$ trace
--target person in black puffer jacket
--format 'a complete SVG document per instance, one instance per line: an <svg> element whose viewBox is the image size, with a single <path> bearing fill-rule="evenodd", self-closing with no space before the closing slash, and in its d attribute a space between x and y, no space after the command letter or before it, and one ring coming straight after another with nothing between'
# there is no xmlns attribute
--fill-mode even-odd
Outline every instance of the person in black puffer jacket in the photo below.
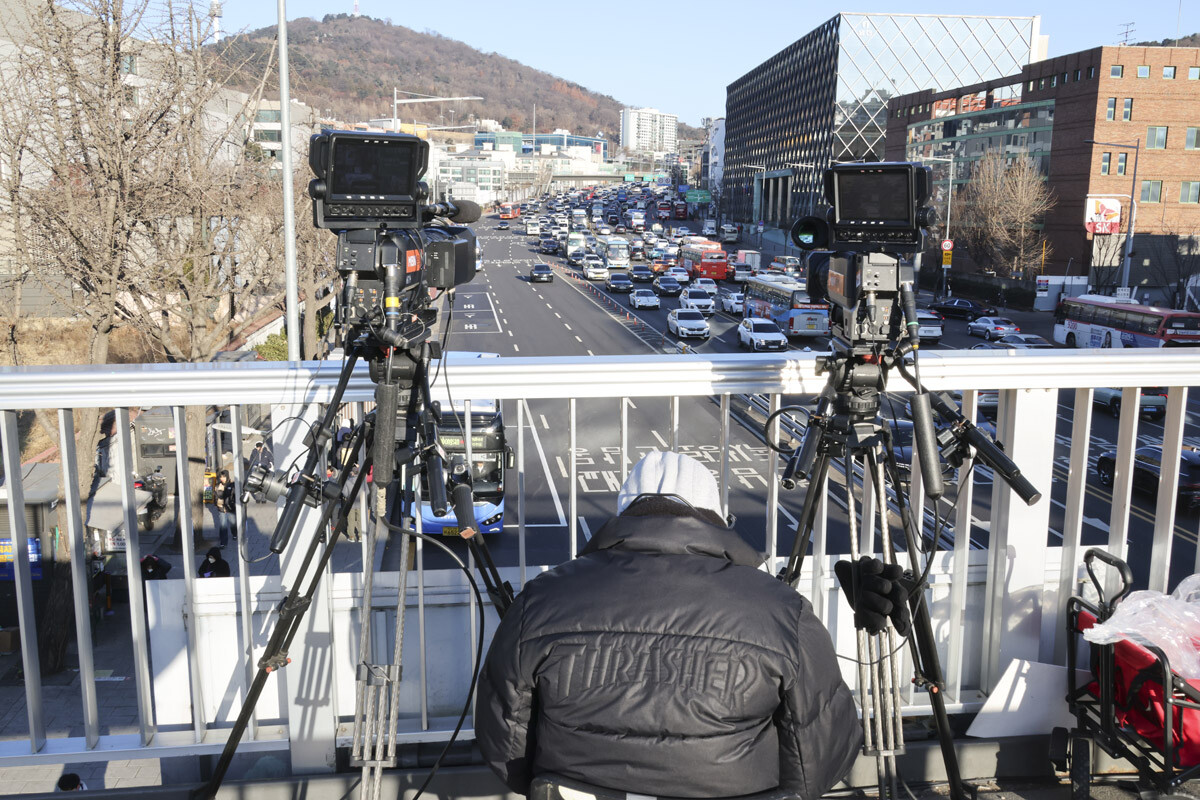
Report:
<svg viewBox="0 0 1200 800"><path fill-rule="evenodd" d="M618 497L618 516L599 529L578 557L529 581L499 625L480 676L475 717L475 736L488 765L512 791L526 795L535 775L553 773L601 787L641 794L696 798L728 797L781 788L804 800L814 800L846 776L863 741L856 705L841 675L830 637L801 595L758 568L763 558L724 523L716 481L704 465L684 455L660 452L647 455L631 472Z"/></svg>

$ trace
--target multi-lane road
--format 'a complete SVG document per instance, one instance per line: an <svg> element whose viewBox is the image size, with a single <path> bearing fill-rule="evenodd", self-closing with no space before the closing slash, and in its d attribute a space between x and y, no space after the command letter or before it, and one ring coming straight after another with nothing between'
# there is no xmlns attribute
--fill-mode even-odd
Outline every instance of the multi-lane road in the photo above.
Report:
<svg viewBox="0 0 1200 800"><path fill-rule="evenodd" d="M626 294L607 296L600 281L590 286L561 258L536 254L535 240L517 231L498 231L493 217L477 225L484 266L472 283L459 288L452 313L443 322L450 325L448 348L520 356L593 356L663 352L673 348L676 338L666 332L666 316L678 300L664 297L661 310L630 310ZM576 405L575 480L571 481L568 402L564 401L530 401L522 407L526 493L527 564L554 564L569 556L569 531L573 529L579 547L615 512L616 494L623 476L620 460L620 408L617 401L579 400ZM672 439L671 403L663 398L631 398L627 407L629 457L635 461L643 452L672 446L705 460L716 473L720 468L721 412L715 400L684 397L679 401L677 439ZM730 508L737 518L736 528L756 547L763 548L767 542L765 504L770 477L769 451L757 434L734 419L729 432ZM1084 516L1084 544L1107 542L1112 495L1096 478L1095 461L1102 452L1115 448L1118 422L1097 408L1089 453L1089 484ZM1050 541L1062 534L1073 393L1065 390L1060 397L1055 483L1047 497L1052 504ZM736 317L719 312L711 320L713 335L707 342L688 341L698 353L737 352ZM991 473L985 468L975 469L972 541L986 542ZM491 543L500 565L517 563L515 481L510 475L506 532ZM1180 509L1174 563L1192 565L1199 518L1196 512ZM781 492L777 550L786 554L803 492ZM1154 499L1134 494L1130 542L1148 542L1153 527ZM844 488L831 492L830 550L844 553ZM967 336L965 323L948 320L940 348L963 348L980 341ZM1200 404L1191 399L1185 443L1200 446ZM1139 445L1161 443L1164 428L1151 420L1141 420L1138 431ZM552 283L530 283L529 268L540 262L553 265L557 273ZM504 415L510 443L518 442L517 403L505 403ZM825 341L794 341L793 347L825 350ZM1130 547L1133 562L1148 559L1148 547ZM577 502L573 519L570 512L572 488ZM903 415L902 398L894 406Z"/></svg>

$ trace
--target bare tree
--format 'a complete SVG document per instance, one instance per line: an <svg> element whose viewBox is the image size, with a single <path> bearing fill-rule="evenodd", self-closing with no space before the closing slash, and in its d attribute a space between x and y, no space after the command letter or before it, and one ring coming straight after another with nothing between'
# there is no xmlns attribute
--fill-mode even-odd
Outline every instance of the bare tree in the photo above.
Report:
<svg viewBox="0 0 1200 800"><path fill-rule="evenodd" d="M990 266L1002 275L1023 276L1041 262L1043 251L1049 257L1049 250L1037 226L1054 204L1053 196L1034 162L1027 158L1010 158L998 152L988 152L973 168L970 180L962 193L957 215L959 236L963 238L972 257L977 263Z"/></svg>
<svg viewBox="0 0 1200 800"><path fill-rule="evenodd" d="M1167 224L1162 235L1149 236L1149 250L1145 275L1153 285L1161 286L1167 303L1173 308L1184 309L1190 283L1194 285L1200 275L1200 232L1185 230L1176 225Z"/></svg>

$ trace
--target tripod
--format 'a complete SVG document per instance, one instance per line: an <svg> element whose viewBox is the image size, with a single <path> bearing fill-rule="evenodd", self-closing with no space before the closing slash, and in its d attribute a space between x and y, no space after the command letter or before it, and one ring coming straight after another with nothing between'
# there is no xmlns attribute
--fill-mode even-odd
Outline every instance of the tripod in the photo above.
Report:
<svg viewBox="0 0 1200 800"><path fill-rule="evenodd" d="M910 341L894 344L848 345L835 339L836 355L818 360L818 370L829 374L801 444L791 455L781 480L784 489L794 489L797 475L809 481L788 562L779 577L793 587L797 584L816 520L819 493L834 459L842 459L846 479L851 560L858 561L861 549L871 549L874 542L874 520L863 519L861 536L854 492L855 467L862 464L864 491L869 477L878 516L879 549L886 564L897 564L896 547L889 529L886 485L892 483L911 571L904 578L913 626L908 640L914 668L914 684L928 691L952 800L964 800L965 796L943 693L944 682L925 596L925 573L918 573L920 530L914 522L900 482L889 428L879 423L880 396L886 387L888 371L894 366L917 391L912 401L915 442L928 498L937 500L943 491L938 449L957 467L971 454L990 466L1029 504L1041 496L994 442L961 415L946 398L926 393L917 375L909 372L904 358L915 349L915 309L910 286L901 289L905 317L910 318ZM896 756L904 751L901 710L897 636L890 619L881 633L871 635L861 628L856 633L865 753L876 757L880 798L899 798ZM931 407L949 424L934 436ZM929 541L925 557L930 558L937 542Z"/></svg>

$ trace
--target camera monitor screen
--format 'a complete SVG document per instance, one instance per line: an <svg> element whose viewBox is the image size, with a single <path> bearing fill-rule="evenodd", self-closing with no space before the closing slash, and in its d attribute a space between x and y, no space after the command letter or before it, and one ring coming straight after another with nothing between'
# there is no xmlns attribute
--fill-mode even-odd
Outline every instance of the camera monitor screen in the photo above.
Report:
<svg viewBox="0 0 1200 800"><path fill-rule="evenodd" d="M876 170L860 172L837 172L837 216L839 222L857 222L896 225L910 225L912 192L909 182L909 172L901 170Z"/></svg>
<svg viewBox="0 0 1200 800"><path fill-rule="evenodd" d="M329 178L331 195L362 195L395 196L413 195L414 191L413 160L416 149L411 142L389 142L381 140L366 141L361 139L335 139L332 144L332 167Z"/></svg>

